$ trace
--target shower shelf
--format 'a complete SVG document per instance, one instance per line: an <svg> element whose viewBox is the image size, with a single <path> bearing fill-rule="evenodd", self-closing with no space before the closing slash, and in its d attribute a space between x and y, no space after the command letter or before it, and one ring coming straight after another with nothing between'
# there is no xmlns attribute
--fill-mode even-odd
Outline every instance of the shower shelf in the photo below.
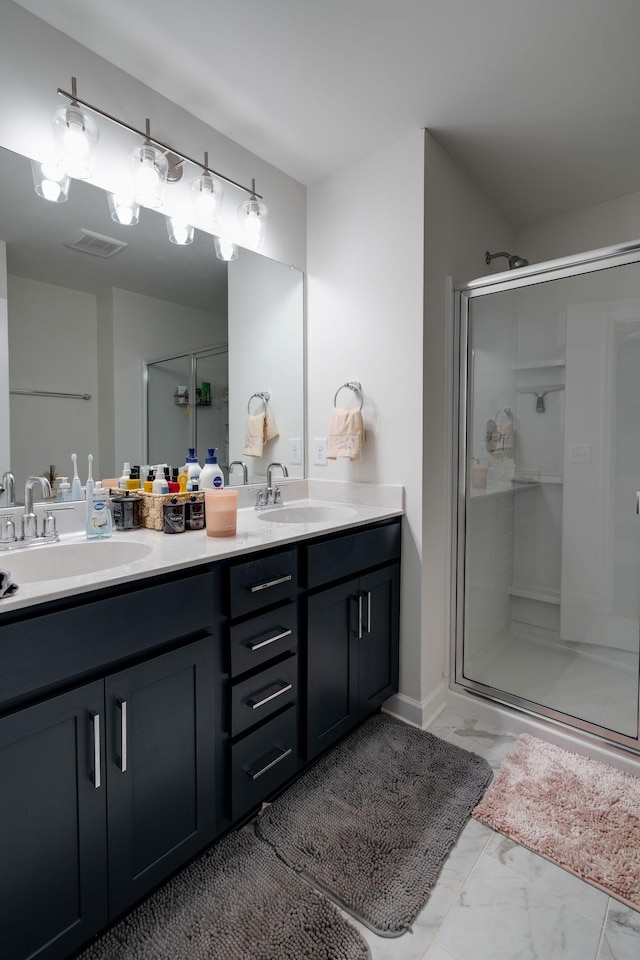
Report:
<svg viewBox="0 0 640 960"><path fill-rule="evenodd" d="M561 368L565 366L565 359L554 359L556 360L530 362L524 363L515 363L511 366L514 371L553 368Z"/></svg>
<svg viewBox="0 0 640 960"><path fill-rule="evenodd" d="M509 595L540 601L556 605L560 605L561 600L559 591L547 590L531 586L513 585L508 588Z"/></svg>

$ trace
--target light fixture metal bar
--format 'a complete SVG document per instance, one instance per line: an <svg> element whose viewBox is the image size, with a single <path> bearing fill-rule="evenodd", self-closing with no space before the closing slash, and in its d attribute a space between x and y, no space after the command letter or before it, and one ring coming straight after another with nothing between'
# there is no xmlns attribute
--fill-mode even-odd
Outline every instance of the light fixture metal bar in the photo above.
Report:
<svg viewBox="0 0 640 960"><path fill-rule="evenodd" d="M75 78L72 78L73 94L58 87L57 93L75 103L79 104L115 124L135 134L145 138L163 150L174 154L182 160L189 162L205 171L209 172L253 197L264 199L261 195L256 193L254 189L248 187L210 168L206 167L199 161L187 155L173 147L148 135L145 131L142 131L78 97L75 88Z"/></svg>

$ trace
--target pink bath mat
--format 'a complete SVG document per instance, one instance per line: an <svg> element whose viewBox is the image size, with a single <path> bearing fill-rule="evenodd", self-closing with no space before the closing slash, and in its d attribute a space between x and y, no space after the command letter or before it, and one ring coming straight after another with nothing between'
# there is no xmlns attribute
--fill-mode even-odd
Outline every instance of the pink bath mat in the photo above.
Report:
<svg viewBox="0 0 640 960"><path fill-rule="evenodd" d="M473 817L602 890L636 910L640 910L640 779L603 763L564 750L543 740L524 734L518 738L513 750L505 760L482 800L473 812Z"/></svg>

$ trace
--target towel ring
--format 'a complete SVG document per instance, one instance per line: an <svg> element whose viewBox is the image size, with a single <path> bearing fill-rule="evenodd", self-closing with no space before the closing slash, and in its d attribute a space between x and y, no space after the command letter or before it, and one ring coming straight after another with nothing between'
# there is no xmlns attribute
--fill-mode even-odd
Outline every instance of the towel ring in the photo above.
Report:
<svg viewBox="0 0 640 960"><path fill-rule="evenodd" d="M254 393L250 396L247 407L249 416L251 413L250 406L252 399L256 398L260 400L264 405L264 413L267 413L268 403L270 399L270 395L269 391L262 391Z"/></svg>
<svg viewBox="0 0 640 960"><path fill-rule="evenodd" d="M361 411L363 407L363 396L361 383L356 381L350 381L341 385L336 392L334 396L334 407L336 407L338 394L345 388L350 390L356 394L360 401L360 405L359 410Z"/></svg>

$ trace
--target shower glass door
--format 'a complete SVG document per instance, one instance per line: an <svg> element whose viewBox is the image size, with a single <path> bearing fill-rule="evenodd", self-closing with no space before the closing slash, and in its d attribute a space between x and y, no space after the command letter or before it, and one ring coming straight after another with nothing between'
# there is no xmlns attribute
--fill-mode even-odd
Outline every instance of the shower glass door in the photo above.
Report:
<svg viewBox="0 0 640 960"><path fill-rule="evenodd" d="M571 723L621 742L637 741L639 732L640 602L640 273L639 254L612 252L610 256L536 273L532 266L513 279L476 281L460 293L461 388L458 526L456 682L465 687Z"/></svg>

